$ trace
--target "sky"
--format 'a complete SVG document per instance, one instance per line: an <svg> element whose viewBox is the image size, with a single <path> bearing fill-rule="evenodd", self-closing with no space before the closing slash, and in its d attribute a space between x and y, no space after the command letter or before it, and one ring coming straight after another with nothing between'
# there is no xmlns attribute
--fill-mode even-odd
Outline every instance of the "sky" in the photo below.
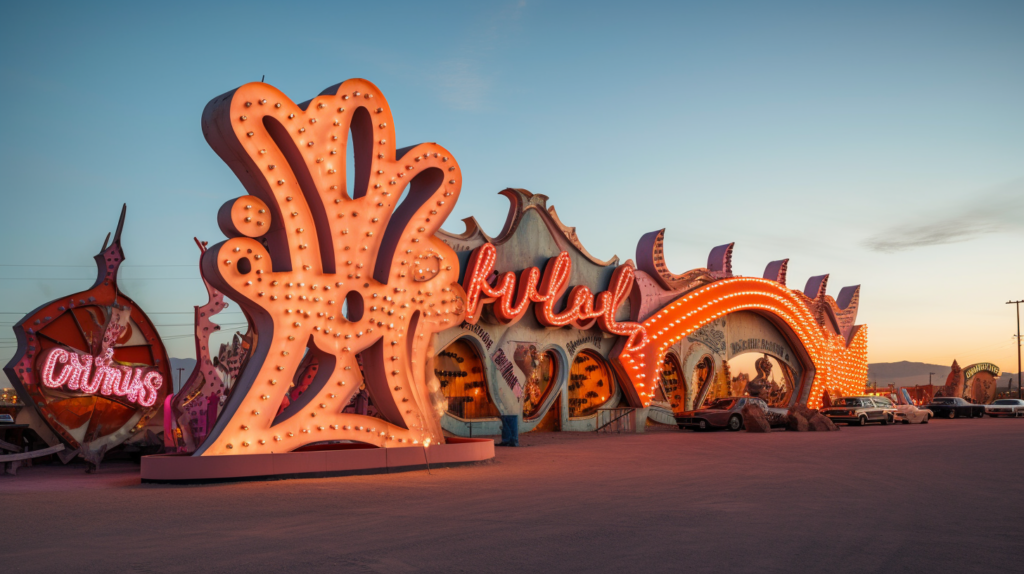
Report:
<svg viewBox="0 0 1024 574"><path fill-rule="evenodd" d="M711 247L735 241L734 272L759 277L769 261L790 257L789 286L801 289L809 276L830 273L830 295L847 285L862 284L858 322L869 326L869 362L992 363L1016 372L1015 313L1006 301L1024 298L1024 2L547 2L531 0L482 2L290 3L250 1L239 3L8 3L0 20L0 108L6 111L0 135L0 243L0 364L15 352L11 325L40 304L89 287L95 275L92 259L127 202L121 286L155 321L172 357L193 357L192 307L205 302L193 237L218 243L217 209L245 191L205 142L199 125L206 102L247 82L264 79L299 103L350 77L376 82L394 110L398 144L438 141L457 158L464 174L462 195L444 229L460 233L462 218L474 216L491 236L499 233L508 207L499 190L515 186L546 195L594 256L632 259L641 234L666 227L666 259L675 273L705 266ZM221 316L227 330L244 322L235 306Z"/></svg>

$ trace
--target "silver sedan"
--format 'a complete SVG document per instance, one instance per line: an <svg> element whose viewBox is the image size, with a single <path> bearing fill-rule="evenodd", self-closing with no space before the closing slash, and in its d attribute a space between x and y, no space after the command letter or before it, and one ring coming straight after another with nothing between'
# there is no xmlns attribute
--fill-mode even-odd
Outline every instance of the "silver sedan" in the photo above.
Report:
<svg viewBox="0 0 1024 574"><path fill-rule="evenodd" d="M1024 416L1024 400L1018 399L999 399L990 404L985 406L985 411L988 416L993 417L1003 416L1014 417Z"/></svg>

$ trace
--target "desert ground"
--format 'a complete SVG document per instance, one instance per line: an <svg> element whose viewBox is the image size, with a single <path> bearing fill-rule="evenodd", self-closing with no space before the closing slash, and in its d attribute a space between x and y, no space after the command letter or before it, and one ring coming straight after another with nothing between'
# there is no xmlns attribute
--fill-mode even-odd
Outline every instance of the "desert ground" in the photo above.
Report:
<svg viewBox="0 0 1024 574"><path fill-rule="evenodd" d="M1024 560L1024 496L1018 483L1024 476L1024 419L937 420L925 425L850 427L831 433L700 433L664 428L638 435L550 433L522 435L523 448L499 448L494 461L468 466L383 475L190 486L142 485L131 462L106 464L97 475L83 474L84 466L35 466L0 478L0 562L3 572L441 572L576 571L829 572L1020 571Z"/></svg>

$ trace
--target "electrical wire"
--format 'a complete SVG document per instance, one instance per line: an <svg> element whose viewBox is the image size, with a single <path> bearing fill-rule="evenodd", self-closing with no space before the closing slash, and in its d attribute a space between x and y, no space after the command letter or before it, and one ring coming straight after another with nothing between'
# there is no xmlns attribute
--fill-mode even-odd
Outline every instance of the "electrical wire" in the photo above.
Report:
<svg viewBox="0 0 1024 574"><path fill-rule="evenodd" d="M94 279L85 277L79 278L64 278L54 277L32 278L16 278L0 277L0 280L7 281L16 281L20 280L25 281L53 281L57 280L68 281L89 281ZM197 277L182 277L146 278L120 277L119 281L150 281L157 280L161 281L172 280L187 280L194 281Z"/></svg>
<svg viewBox="0 0 1024 574"><path fill-rule="evenodd" d="M51 268L89 268L96 269L96 265L71 265L49 264L0 264L0 267L28 267ZM170 267L198 267L198 264L178 264L156 265L144 265L126 264L123 268L147 268Z"/></svg>

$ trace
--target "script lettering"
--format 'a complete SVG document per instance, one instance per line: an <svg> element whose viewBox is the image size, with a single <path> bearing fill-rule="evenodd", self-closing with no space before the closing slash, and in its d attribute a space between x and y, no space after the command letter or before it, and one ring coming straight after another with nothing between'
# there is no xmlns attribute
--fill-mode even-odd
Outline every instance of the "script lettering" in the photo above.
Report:
<svg viewBox="0 0 1024 574"><path fill-rule="evenodd" d="M595 295L587 286L576 286L570 291L566 307L560 314L553 309L568 287L572 262L567 251L549 260L542 275L538 267L524 269L517 280L515 273L508 271L491 282L496 258L496 250L493 244L485 244L473 251L468 264L463 285L467 295L466 323L474 324L478 321L484 304L493 304L493 313L500 323L510 325L522 318L531 302L537 304L534 309L537 320L543 325L551 327L571 326L583 330L588 329L596 323L603 331L628 338L626 344L627 350L637 350L647 343L647 335L643 325L633 322L619 322L615 320L615 313L627 299L635 281L635 271L630 265L622 265L614 270L610 283L610 289Z"/></svg>

